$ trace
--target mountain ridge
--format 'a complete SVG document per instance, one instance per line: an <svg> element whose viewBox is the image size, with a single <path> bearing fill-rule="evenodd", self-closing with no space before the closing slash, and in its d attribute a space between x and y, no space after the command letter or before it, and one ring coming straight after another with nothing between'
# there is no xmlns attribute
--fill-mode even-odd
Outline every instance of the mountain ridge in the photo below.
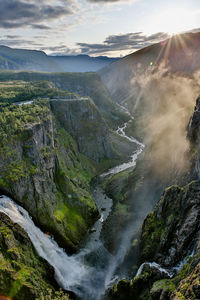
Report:
<svg viewBox="0 0 200 300"><path fill-rule="evenodd" d="M43 51L39 50L33 50L12 48L4 45L0 45L0 69L5 70L24 70L31 71L54 72L84 72L97 71L104 67L112 62L117 60L117 58L110 58L105 56L93 57L86 55L60 55L56 56L48 55Z"/></svg>

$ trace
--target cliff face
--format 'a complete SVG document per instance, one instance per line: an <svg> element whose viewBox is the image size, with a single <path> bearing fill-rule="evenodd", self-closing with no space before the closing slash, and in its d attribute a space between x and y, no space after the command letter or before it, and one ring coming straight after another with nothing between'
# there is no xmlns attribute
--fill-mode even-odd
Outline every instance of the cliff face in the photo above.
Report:
<svg viewBox="0 0 200 300"><path fill-rule="evenodd" d="M51 100L51 107L53 112L54 112L62 127L65 128L76 141L78 146L79 151L88 157L98 162L103 159L117 158L117 153L113 149L110 142L109 138L109 129L97 108L92 101L88 98L84 98L81 100Z"/></svg>
<svg viewBox="0 0 200 300"><path fill-rule="evenodd" d="M2 145L0 153L1 158L0 163L1 172L0 179L0 190L9 195L27 209L37 223L45 230L55 235L58 242L73 252L93 222L97 215L97 209L90 193L89 183L92 176L91 172L86 166L87 159L79 154L76 144L69 134L57 123L50 111L47 103L43 104L33 104L21 107L17 106L8 109L7 115L4 109L6 127L2 122L1 141ZM10 131L20 121L18 127L6 137L3 134L9 133L9 119L12 119ZM43 113L38 118L39 112L39 106Z"/></svg>
<svg viewBox="0 0 200 300"><path fill-rule="evenodd" d="M199 97L196 102L196 104L194 112L190 120L188 127L188 137L190 141L191 145L190 149L191 161L192 176L197 179L198 178L199 180L200 176L200 97Z"/></svg>
<svg viewBox="0 0 200 300"><path fill-rule="evenodd" d="M35 299L45 299L39 297L45 296L51 293L52 295L52 300L55 291L58 287L54 279L54 273L53 268L48 265L43 259L38 256L26 232L18 225L14 223L4 214L0 212L0 293L15 299L17 300L26 299L34 300ZM64 299L68 299L67 295Z"/></svg>
<svg viewBox="0 0 200 300"><path fill-rule="evenodd" d="M200 183L197 179L182 187L175 185L166 189L160 199L153 211L146 218L143 224L140 240L140 247L139 260L140 264L146 263L136 277L134 277L131 281L123 280L116 284L113 289L108 292L108 299L133 299L142 300L146 299L153 300L171 300L188 299L192 300L199 299L200 295L199 273L200 257L200 233L199 229L200 211ZM196 104L195 111L190 120L188 128L188 134L191 144L190 158L192 162L191 166L192 168L188 178L194 177L199 178L199 145L200 121L199 98Z"/></svg>
<svg viewBox="0 0 200 300"><path fill-rule="evenodd" d="M197 252L200 251L199 244L199 240L200 236L198 236L200 212L200 183L195 181L182 188L175 186L166 189L164 193L153 212L154 213L149 214L144 223L141 238L141 261L155 261L162 265L169 267L174 266L186 255L193 247Z"/></svg>
<svg viewBox="0 0 200 300"><path fill-rule="evenodd" d="M117 129L118 126L129 119L126 113L120 110L118 106L113 102L107 89L98 74L90 72L86 73L49 73L29 72L23 71L19 72L5 71L7 72L1 71L0 74L0 81L7 82L5 81L22 80L27 82L34 81L49 81L53 83L58 89L61 89L67 92L76 93L83 97L91 97L95 104L100 110L110 127ZM62 97L61 93L57 95ZM55 96L52 97L55 98Z"/></svg>

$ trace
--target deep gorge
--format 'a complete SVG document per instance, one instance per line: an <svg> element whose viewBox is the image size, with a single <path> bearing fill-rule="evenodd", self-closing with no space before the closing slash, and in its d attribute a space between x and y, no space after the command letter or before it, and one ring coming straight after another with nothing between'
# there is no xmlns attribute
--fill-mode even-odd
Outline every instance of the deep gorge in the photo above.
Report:
<svg viewBox="0 0 200 300"><path fill-rule="evenodd" d="M171 56L165 69L159 61L144 72L146 63L162 45L157 46L123 58L96 73L46 73L18 71L0 72L0 224L0 293L16 300L30 299L45 300L51 299L58 300L70 299L95 300L177 300L181 299L196 300L200 297L199 271L200 257L200 185L199 181L200 135L200 97L199 74L196 70L179 70ZM143 67L133 73L132 68L137 64L138 54ZM197 36L190 36L196 43ZM172 49L176 45L172 37Z"/></svg>

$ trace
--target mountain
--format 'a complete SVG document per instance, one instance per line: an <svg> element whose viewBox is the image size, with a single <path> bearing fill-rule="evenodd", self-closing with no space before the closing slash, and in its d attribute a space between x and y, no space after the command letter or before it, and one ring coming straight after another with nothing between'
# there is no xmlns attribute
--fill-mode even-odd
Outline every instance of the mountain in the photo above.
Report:
<svg viewBox="0 0 200 300"><path fill-rule="evenodd" d="M42 71L50 72L57 71L61 71L61 68L50 58L42 51L29 50L19 49L14 49L4 46L0 46L0 69L13 70L21 70Z"/></svg>
<svg viewBox="0 0 200 300"><path fill-rule="evenodd" d="M0 71L0 193L8 196L0 196L0 239L1 243L0 252L1 285L0 292L16 299L34 299L41 293L39 300L56 299L63 300L68 298L51 294L58 291L55 282L47 276L52 276L47 263L41 265L38 257L33 252L32 246L27 237L26 232L36 250L55 270L55 278L61 288L76 294L79 299L103 300L124 300L128 299L147 300L193 300L200 299L199 273L200 269L200 235L199 228L200 206L200 99L196 97L200 94L199 50L199 34L186 34L146 48L111 64L100 71L101 78L97 73L57 73L18 71ZM39 268L43 275L31 273ZM12 223L20 225L20 229Z"/></svg>
<svg viewBox="0 0 200 300"><path fill-rule="evenodd" d="M126 129L129 134L142 141L149 147L147 157L149 155L148 164L151 164L151 168L157 176L165 176L170 177L184 169L185 165L180 166L180 161L185 162L184 154L188 149L188 142L185 138L188 121L193 111L194 103L200 93L200 33L186 33L188 34L177 35L167 40L140 50L117 61L99 71L102 80L110 92L112 99L120 104L125 105L134 116L134 122L128 125ZM168 184L173 183L170 179Z"/></svg>
<svg viewBox="0 0 200 300"><path fill-rule="evenodd" d="M141 75L144 81L144 75L146 76L154 74L159 71L166 75L166 72L175 73L183 73L189 76L200 69L200 54L199 50L200 44L200 33L187 33L185 34L175 35L171 38L156 44L146 47L115 62L99 71L102 79L113 97L118 99L117 101L121 102L133 97L133 95L137 94L140 89L141 84L139 80Z"/></svg>
<svg viewBox="0 0 200 300"><path fill-rule="evenodd" d="M95 72L113 62L117 60L117 58L109 58L105 56L91 57L87 55L67 56L49 56L44 52L35 50L15 49L5 46L0 46L0 69L5 70L26 70L31 71L54 72L88 72L92 71Z"/></svg>
<svg viewBox="0 0 200 300"><path fill-rule="evenodd" d="M104 56L95 57L91 57L87 55L78 55L76 56L49 56L53 61L63 69L63 71L68 72L95 72L115 61L119 59L117 58L111 58Z"/></svg>

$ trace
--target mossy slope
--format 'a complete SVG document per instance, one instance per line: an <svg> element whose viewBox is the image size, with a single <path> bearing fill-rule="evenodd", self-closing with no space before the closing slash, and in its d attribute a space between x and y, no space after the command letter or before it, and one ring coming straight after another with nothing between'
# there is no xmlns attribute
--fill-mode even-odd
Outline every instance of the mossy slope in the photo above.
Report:
<svg viewBox="0 0 200 300"><path fill-rule="evenodd" d="M78 152L76 144L66 131L59 126L54 119L48 107L48 101L43 100L32 104L19 106L13 105L1 107L0 118L1 123L0 130L1 141L0 162L1 169L0 184L0 189L12 197L28 210L35 220L43 229L54 234L58 242L70 251L74 251L81 240L93 222L97 215L97 209L90 193L89 183L92 176L92 168L88 167L87 159Z"/></svg>
<svg viewBox="0 0 200 300"><path fill-rule="evenodd" d="M66 293L64 298L56 298L55 293L62 296L62 293L58 292L59 289L54 279L54 271L45 261L38 256L28 236L20 226L14 223L4 214L0 212L0 294L9 296L15 300L23 300L28 299L32 300L37 299L69 299ZM48 298L51 293L52 297Z"/></svg>

